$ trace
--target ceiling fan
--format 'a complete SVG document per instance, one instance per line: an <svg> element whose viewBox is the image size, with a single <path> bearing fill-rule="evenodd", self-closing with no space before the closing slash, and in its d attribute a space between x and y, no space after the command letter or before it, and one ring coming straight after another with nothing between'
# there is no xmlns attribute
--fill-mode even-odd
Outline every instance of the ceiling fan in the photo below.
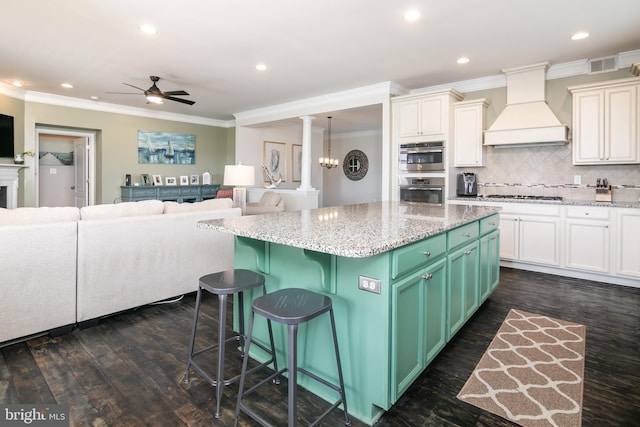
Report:
<svg viewBox="0 0 640 427"><path fill-rule="evenodd" d="M186 91L182 90L162 92L155 83L161 79L156 76L150 76L150 78L153 83L149 89L143 89L127 83L122 83L126 85L139 90L143 92L147 100L147 103L151 103L162 104L162 101L165 99L191 105L195 104L195 101L174 97L179 96L190 95ZM134 93L111 92L107 92L113 94L132 94Z"/></svg>

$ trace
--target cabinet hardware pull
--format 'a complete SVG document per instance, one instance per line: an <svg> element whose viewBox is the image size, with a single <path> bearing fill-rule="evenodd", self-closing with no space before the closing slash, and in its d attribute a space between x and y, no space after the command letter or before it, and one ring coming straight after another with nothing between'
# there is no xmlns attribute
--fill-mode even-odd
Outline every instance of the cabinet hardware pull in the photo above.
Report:
<svg viewBox="0 0 640 427"><path fill-rule="evenodd" d="M495 240L496 238L497 237L494 236L490 237L490 240Z"/></svg>
<svg viewBox="0 0 640 427"><path fill-rule="evenodd" d="M609 228L609 226L607 225L605 225L604 228Z"/></svg>
<svg viewBox="0 0 640 427"><path fill-rule="evenodd" d="M471 237L470 233L464 233L463 236L467 238L470 238Z"/></svg>
<svg viewBox="0 0 640 427"><path fill-rule="evenodd" d="M429 251L424 251L423 254L427 257L429 257L431 254L431 252Z"/></svg>
<svg viewBox="0 0 640 427"><path fill-rule="evenodd" d="M470 250L466 251L465 250L465 255L469 255L473 252Z"/></svg>
<svg viewBox="0 0 640 427"><path fill-rule="evenodd" d="M431 273L424 275L421 277L425 280L429 280L433 278L431 277L433 277Z"/></svg>

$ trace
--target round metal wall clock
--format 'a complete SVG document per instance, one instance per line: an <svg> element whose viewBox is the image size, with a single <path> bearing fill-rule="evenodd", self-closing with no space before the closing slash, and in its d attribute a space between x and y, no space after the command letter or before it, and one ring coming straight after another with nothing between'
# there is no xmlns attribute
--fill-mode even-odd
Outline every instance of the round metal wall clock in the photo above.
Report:
<svg viewBox="0 0 640 427"><path fill-rule="evenodd" d="M360 180L365 177L368 171L368 159L365 153L359 150L351 150L345 157L343 163L343 170L347 178L351 180L356 181Z"/></svg>

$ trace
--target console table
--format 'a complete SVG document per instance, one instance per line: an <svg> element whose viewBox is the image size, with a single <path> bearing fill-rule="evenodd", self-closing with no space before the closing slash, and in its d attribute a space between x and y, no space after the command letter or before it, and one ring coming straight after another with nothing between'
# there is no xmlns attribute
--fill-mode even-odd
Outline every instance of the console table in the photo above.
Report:
<svg viewBox="0 0 640 427"><path fill-rule="evenodd" d="M193 185L171 186L162 185L144 186L121 186L121 198L123 202L139 201L144 200L151 200L153 199L165 201L175 201L179 203L186 202L199 202L203 200L212 199L216 198L216 193L221 185L216 184L212 185Z"/></svg>

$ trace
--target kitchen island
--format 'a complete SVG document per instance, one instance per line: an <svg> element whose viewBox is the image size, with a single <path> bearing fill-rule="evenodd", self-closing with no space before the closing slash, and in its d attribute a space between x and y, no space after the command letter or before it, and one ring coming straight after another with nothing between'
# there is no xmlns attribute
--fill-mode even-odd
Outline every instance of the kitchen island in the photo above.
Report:
<svg viewBox="0 0 640 427"><path fill-rule="evenodd" d="M436 206L420 203L380 202L273 214L201 221L199 227L235 234L235 267L250 269L265 274L267 290L272 291L288 287L300 287L327 295L333 299L349 413L371 426L398 399L497 286L499 271L499 222L496 208L452 205ZM328 318L304 325L300 330L298 364L337 382ZM286 331L275 327L274 331L279 360L286 361ZM299 384L327 400L333 399L331 392L300 376ZM266 323L257 321L253 336L265 344L267 339ZM257 353L253 357L263 359L265 355Z"/></svg>

